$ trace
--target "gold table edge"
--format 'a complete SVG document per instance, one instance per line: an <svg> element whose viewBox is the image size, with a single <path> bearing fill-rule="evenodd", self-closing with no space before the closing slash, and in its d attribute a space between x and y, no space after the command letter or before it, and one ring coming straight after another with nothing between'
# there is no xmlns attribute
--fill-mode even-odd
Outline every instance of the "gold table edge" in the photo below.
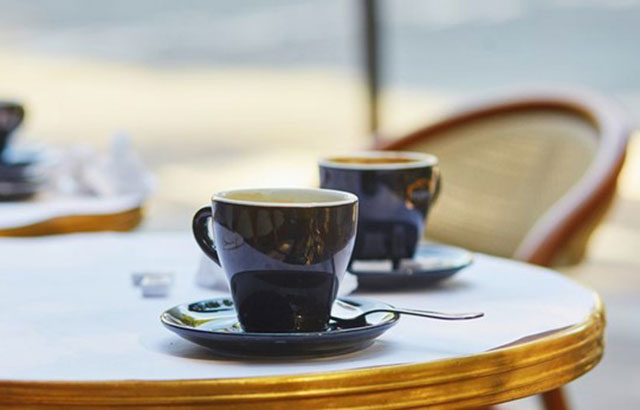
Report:
<svg viewBox="0 0 640 410"><path fill-rule="evenodd" d="M539 339L478 354L429 362L383 366L363 369L293 375L246 378L145 381L134 380L112 381L20 381L0 380L0 406L11 405L128 405L150 406L167 404L200 406L204 404L227 406L261 402L261 407L269 408L287 403L292 404L305 402L312 407L315 403L352 405L359 401L358 408L402 408L420 406L451 408L487 405L516 399L559 387L589 371L598 363L603 354L604 308L600 299L595 293L596 307L583 322ZM513 379L511 374L534 372L524 385ZM492 378L501 381L489 390L477 386ZM389 398L395 396L394 403L370 403L376 396ZM429 394L418 398L421 389ZM434 388L441 392L434 395Z"/></svg>

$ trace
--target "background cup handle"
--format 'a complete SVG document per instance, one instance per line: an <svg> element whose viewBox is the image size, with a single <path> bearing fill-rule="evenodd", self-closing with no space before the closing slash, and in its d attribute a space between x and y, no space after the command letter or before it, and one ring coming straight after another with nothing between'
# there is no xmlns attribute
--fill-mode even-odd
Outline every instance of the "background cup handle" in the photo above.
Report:
<svg viewBox="0 0 640 410"><path fill-rule="evenodd" d="M193 233L197 243L206 255L214 261L217 265L221 266L214 241L209 234L208 225L209 227L209 221L212 217L212 212L210 207L206 206L197 211L193 218L192 227Z"/></svg>
<svg viewBox="0 0 640 410"><path fill-rule="evenodd" d="M432 198L432 202L436 203L435 202L438 198L440 196L442 180L440 171L438 172L435 185L434 193Z"/></svg>

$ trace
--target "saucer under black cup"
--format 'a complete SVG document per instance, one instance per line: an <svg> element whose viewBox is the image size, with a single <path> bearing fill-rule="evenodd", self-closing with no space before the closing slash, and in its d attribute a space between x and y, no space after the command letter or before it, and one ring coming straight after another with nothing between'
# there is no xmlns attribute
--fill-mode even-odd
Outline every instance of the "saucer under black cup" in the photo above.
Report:
<svg viewBox="0 0 640 410"><path fill-rule="evenodd" d="M375 339L395 324L399 318L399 314L386 312L374 313L366 316L366 325L354 327L342 328L335 321L330 320L327 330L314 332L278 333L256 333L244 331L239 323L232 298L218 298L175 306L161 314L160 319L164 326L185 339L205 347L221 356L240 359L307 358L333 356L361 350L370 346ZM387 308L391 306L381 302L358 298L342 298L336 300L332 308L332 316L340 318L354 317L363 312L377 308Z"/></svg>
<svg viewBox="0 0 640 410"><path fill-rule="evenodd" d="M452 276L473 263L473 254L465 249L451 246L423 243L418 246L414 257L410 259L403 259L397 266L390 260L380 260L352 261L349 272L358 277L358 289L379 290L389 290L432 286Z"/></svg>

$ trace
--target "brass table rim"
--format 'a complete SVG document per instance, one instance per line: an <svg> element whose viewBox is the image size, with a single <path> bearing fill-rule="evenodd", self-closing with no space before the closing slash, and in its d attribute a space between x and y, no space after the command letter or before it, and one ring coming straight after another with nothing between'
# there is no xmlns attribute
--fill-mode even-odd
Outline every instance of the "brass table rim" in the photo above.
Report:
<svg viewBox="0 0 640 410"><path fill-rule="evenodd" d="M595 292L596 307L584 321L540 338L476 354L419 363L393 365L319 373L223 379L88 381L20 381L0 380L0 405L28 404L33 405L145 405L178 404L186 406L208 404L223 407L233 405L255 406L258 400L263 408L274 408L284 404L317 407L342 405L366 409L428 406L435 408L462 408L493 404L528 396L559 387L587 372L598 363L603 353L604 307Z"/></svg>

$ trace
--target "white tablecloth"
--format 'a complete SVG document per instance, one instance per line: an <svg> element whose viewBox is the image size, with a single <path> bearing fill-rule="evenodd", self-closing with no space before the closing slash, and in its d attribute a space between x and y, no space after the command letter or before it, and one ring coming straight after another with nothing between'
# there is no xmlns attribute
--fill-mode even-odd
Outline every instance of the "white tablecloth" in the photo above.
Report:
<svg viewBox="0 0 640 410"><path fill-rule="evenodd" d="M463 322L448 322L406 317L364 351L326 359L271 362L230 361L216 358L206 349L184 340L163 328L158 318L162 311L176 304L224 295L219 292L197 287L194 279L200 253L189 233L145 234L122 234L100 233L29 239L0 239L0 380L117 380L136 379L157 380L263 376L327 371L436 360L481 352L536 334L582 322L596 306L593 292L551 271L502 259L478 255L475 263L437 288L399 293L359 294L401 306L447 311L484 311L487 317L475 321ZM167 270L176 272L175 284L168 298L142 298L140 290L132 286L130 273L137 270Z"/></svg>

